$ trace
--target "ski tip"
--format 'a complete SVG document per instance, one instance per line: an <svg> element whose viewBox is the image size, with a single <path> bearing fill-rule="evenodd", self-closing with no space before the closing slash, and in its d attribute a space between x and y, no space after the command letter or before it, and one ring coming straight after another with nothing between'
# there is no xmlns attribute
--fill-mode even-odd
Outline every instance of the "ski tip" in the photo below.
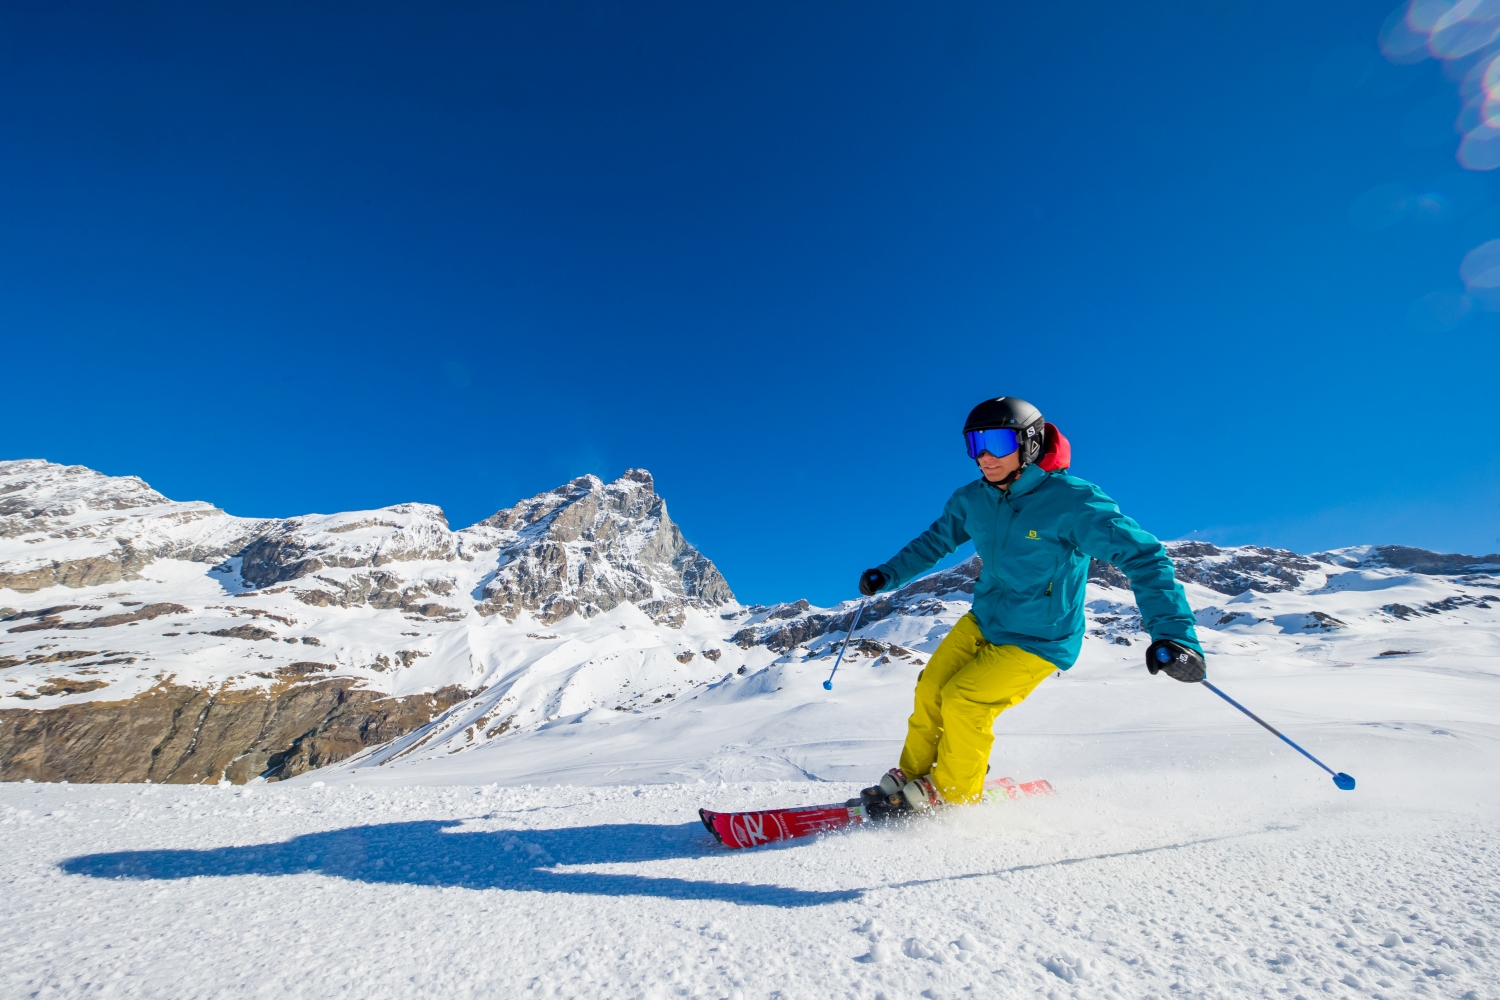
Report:
<svg viewBox="0 0 1500 1000"><path fill-rule="evenodd" d="M987 800L1018 799L1022 797L1032 797L1050 795L1055 791L1048 780L1042 779L1018 784L1008 777L986 781L984 785L984 796Z"/></svg>
<svg viewBox="0 0 1500 1000"><path fill-rule="evenodd" d="M1356 782L1354 778L1346 773L1340 772L1334 775L1333 780L1336 786L1342 790L1354 790L1356 786Z"/></svg>
<svg viewBox="0 0 1500 1000"><path fill-rule="evenodd" d="M714 814L704 808L700 808L699 812L700 818L705 827L714 837L716 841L722 845L723 841L722 836L716 828L713 822L713 818Z"/></svg>

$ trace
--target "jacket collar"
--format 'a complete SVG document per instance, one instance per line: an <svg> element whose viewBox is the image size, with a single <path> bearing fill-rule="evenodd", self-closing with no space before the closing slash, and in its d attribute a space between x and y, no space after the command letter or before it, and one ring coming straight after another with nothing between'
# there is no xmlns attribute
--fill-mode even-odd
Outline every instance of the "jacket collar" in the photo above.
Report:
<svg viewBox="0 0 1500 1000"><path fill-rule="evenodd" d="M1034 490L1051 475L1034 463L1024 469L1021 473L1010 485L1009 489L1003 491L997 486L982 477L981 482L1003 496L1013 498L1025 495Z"/></svg>

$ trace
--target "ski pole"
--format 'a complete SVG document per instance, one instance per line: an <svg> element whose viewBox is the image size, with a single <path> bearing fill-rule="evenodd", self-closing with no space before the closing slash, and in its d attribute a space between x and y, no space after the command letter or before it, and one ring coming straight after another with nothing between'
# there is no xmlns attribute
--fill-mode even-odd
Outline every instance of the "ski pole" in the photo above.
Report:
<svg viewBox="0 0 1500 1000"><path fill-rule="evenodd" d="M868 598L864 598L861 602L851 623L849 634L841 647L828 679L823 682L824 690L832 690L834 677L841 662L843 656L857 629L858 623Z"/></svg>
<svg viewBox="0 0 1500 1000"><path fill-rule="evenodd" d="M1355 786L1355 778L1343 772L1335 772L1304 749L1204 678L1200 683L1248 716L1260 725L1281 739L1293 748L1333 776L1334 783L1340 790L1353 790Z"/></svg>

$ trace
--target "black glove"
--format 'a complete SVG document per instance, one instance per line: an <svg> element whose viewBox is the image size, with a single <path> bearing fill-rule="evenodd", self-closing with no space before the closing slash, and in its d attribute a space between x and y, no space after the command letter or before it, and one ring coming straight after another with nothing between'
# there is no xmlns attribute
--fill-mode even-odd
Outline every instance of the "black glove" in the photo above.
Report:
<svg viewBox="0 0 1500 1000"><path fill-rule="evenodd" d="M861 576L859 584L859 591L866 597L873 596L888 583L889 579L884 572L876 568L866 570Z"/></svg>
<svg viewBox="0 0 1500 1000"><path fill-rule="evenodd" d="M1146 653L1147 666L1152 676L1161 671L1176 680L1193 683L1203 681L1206 676L1206 664L1201 654L1186 646L1170 639L1159 639L1150 645Z"/></svg>

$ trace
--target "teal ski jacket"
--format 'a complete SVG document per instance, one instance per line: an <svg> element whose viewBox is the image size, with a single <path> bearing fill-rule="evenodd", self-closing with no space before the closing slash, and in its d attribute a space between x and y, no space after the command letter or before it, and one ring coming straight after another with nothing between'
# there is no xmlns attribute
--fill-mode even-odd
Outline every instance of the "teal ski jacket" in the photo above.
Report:
<svg viewBox="0 0 1500 1000"><path fill-rule="evenodd" d="M959 488L949 499L939 520L879 568L889 578L885 589L897 588L917 577L963 543L972 540L983 565L974 590L972 611L985 638L994 645L1016 645L1066 670L1078 659L1085 627L1085 592L1090 556L1113 564L1127 576L1151 639L1173 639L1200 652L1191 611L1164 545L1121 511L1098 487L1080 478L1031 465L1004 491L981 479Z"/></svg>

